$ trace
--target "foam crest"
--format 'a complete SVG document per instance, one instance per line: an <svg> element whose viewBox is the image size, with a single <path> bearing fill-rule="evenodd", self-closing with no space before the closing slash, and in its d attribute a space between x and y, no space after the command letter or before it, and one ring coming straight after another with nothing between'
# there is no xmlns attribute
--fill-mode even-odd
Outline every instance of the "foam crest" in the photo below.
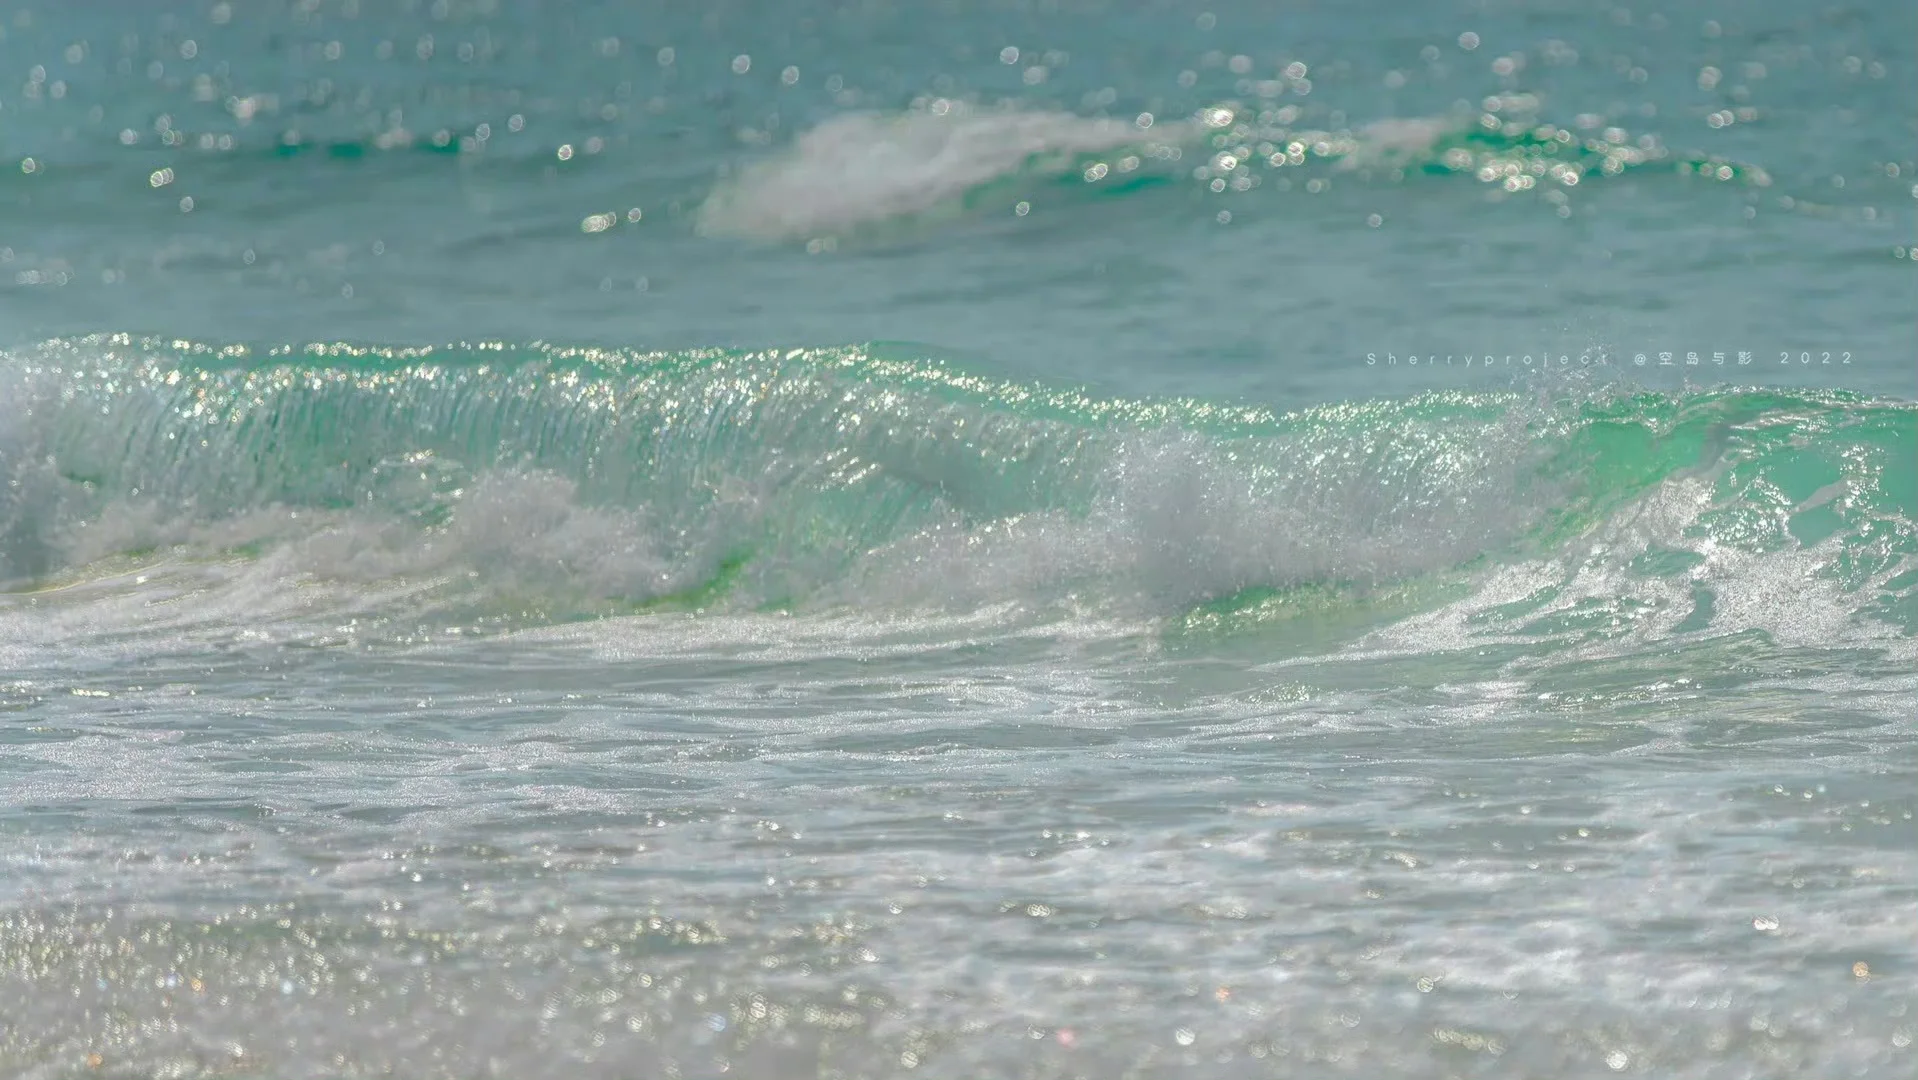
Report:
<svg viewBox="0 0 1918 1080"><path fill-rule="evenodd" d="M767 239L803 239L840 234L871 223L932 212L991 182L1019 174L1054 175L1070 172L1080 155L1136 145L1146 149L1185 138L1194 131L1190 124L1170 123L1144 130L1133 121L1083 117L1058 111L982 110L942 100L927 108L898 114L852 114L833 118L798 136L783 153L751 165L713 192L700 209L699 224L704 233Z"/></svg>
<svg viewBox="0 0 1918 1080"><path fill-rule="evenodd" d="M1400 429L1350 430L1319 422L1245 439L1216 439L1186 430L1138 432L1117 440L1097 477L1096 493L1082 512L1057 510L926 531L875 552L855 580L859 590L923 602L977 604L1005 594L1094 596L1144 612L1173 612L1255 590L1334 580L1365 587L1458 564L1509 541L1539 520L1555 491L1529 487L1523 475L1531 458L1522 427L1506 416L1427 426L1411 419Z"/></svg>

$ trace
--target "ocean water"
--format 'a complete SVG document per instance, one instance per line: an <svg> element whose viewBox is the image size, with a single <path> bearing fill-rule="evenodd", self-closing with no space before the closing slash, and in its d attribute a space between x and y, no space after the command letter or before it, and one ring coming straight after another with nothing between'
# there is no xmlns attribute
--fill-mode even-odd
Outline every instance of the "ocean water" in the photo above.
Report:
<svg viewBox="0 0 1918 1080"><path fill-rule="evenodd" d="M523 0L104 1L0 6L0 1076L28 1078L1597 1077L1908 1077L1918 1073L1918 254L1918 9L1907 3L1276 2L600 3Z"/></svg>

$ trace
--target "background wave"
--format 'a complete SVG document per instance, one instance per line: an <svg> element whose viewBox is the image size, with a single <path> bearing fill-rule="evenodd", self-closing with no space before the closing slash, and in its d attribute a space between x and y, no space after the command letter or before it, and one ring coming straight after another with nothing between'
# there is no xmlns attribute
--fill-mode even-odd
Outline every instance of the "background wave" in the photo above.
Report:
<svg viewBox="0 0 1918 1080"><path fill-rule="evenodd" d="M1718 181L1768 188L1772 179L1762 168L1719 156L1676 153L1655 136L1634 134L1596 115L1581 115L1567 127L1541 119L1538 96L1514 93L1486 97L1477 112L1378 121L1332 131L1313 127L1299 106L1229 101L1162 123L1146 112L1131 120L1012 108L984 109L944 99L923 100L901 114L850 114L828 120L719 185L700 207L697 224L704 233L773 240L838 238L899 218L951 216L989 204L1013 206L1035 181L1062 180L1068 189L1106 195L1182 180L1215 193L1247 192L1273 179L1289 189L1294 174L1312 175L1308 167L1384 171L1395 181L1419 174L1462 174L1512 193L1541 189L1556 201L1582 183L1652 166Z"/></svg>

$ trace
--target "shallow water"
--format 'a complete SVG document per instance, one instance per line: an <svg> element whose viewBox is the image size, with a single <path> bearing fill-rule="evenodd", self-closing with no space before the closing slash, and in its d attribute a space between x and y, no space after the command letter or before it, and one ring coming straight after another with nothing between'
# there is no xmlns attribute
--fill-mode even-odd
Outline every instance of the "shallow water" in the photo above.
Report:
<svg viewBox="0 0 1918 1080"><path fill-rule="evenodd" d="M620 5L330 2L89 6L0 12L0 326L0 1073L30 1077L1906 1076L1914 1067L1918 877L1918 400L1910 360L1917 16L1908 6L1598 5Z"/></svg>

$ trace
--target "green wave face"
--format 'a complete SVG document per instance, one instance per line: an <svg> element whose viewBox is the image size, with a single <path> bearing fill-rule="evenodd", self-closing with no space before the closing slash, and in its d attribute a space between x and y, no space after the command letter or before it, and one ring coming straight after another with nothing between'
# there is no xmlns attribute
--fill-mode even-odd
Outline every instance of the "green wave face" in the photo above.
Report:
<svg viewBox="0 0 1918 1080"><path fill-rule="evenodd" d="M69 587L139 567L268 566L281 582L338 587L475 616L544 621L655 609L945 611L1009 603L1170 618L1183 630L1366 626L1478 595L1476 622L1585 631L1602 635L1645 604L1670 608L1660 633L1697 631L1783 589L1841 619L1915 631L1918 409L1836 393L1730 390L1682 395L1451 393L1275 413L1183 400L1127 401L995 380L860 347L664 354L487 344L410 350L333 346L256 350L113 337L53 342L0 361L0 573L14 591Z"/></svg>

